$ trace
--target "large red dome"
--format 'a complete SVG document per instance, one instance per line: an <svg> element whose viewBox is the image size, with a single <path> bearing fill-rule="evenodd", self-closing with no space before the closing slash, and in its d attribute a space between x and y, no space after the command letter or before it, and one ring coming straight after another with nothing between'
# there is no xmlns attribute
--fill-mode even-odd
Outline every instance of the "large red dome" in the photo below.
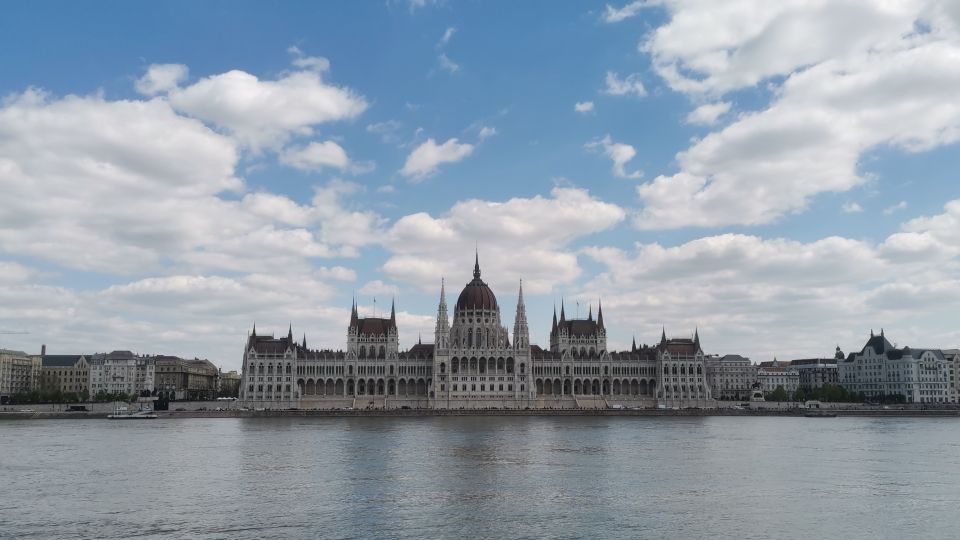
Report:
<svg viewBox="0 0 960 540"><path fill-rule="evenodd" d="M474 270L474 279L466 285L460 294L456 304L456 311L467 310L498 310L496 298L494 294L487 284L480 279L480 271L477 257Z"/></svg>

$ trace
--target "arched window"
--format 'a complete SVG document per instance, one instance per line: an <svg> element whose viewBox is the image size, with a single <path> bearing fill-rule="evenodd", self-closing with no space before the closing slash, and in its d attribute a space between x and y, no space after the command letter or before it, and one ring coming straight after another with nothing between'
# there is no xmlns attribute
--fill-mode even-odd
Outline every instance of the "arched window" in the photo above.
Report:
<svg viewBox="0 0 960 540"><path fill-rule="evenodd" d="M351 366L348 366L348 373L349 375L353 375L353 365L349 365Z"/></svg>
<svg viewBox="0 0 960 540"><path fill-rule="evenodd" d="M565 375L570 375L570 366L566 366L565 369Z"/></svg>
<svg viewBox="0 0 960 540"><path fill-rule="evenodd" d="M381 345L379 351L379 358L385 358L385 347Z"/></svg>
<svg viewBox="0 0 960 540"><path fill-rule="evenodd" d="M664 365L663 369L663 373L665 374L669 374L669 369L667 365Z"/></svg>
<svg viewBox="0 0 960 540"><path fill-rule="evenodd" d="M359 353L359 358L366 358L366 347L361 345Z"/></svg>
<svg viewBox="0 0 960 540"><path fill-rule="evenodd" d="M525 363L521 363L520 366L520 374L525 374Z"/></svg>
<svg viewBox="0 0 960 540"><path fill-rule="evenodd" d="M586 356L586 349L585 347L581 347L580 350L580 356Z"/></svg>
<svg viewBox="0 0 960 540"><path fill-rule="evenodd" d="M469 348L473 348L473 329L471 328L472 329L468 329L467 336L467 347Z"/></svg>
<svg viewBox="0 0 960 540"><path fill-rule="evenodd" d="M701 375L702 373L702 366L698 364L697 367L697 375Z"/></svg>
<svg viewBox="0 0 960 540"><path fill-rule="evenodd" d="M684 365L681 365L680 368L680 373L681 375L685 375L686 374L686 370Z"/></svg>
<svg viewBox="0 0 960 540"><path fill-rule="evenodd" d="M446 364L442 362L441 361L440 368L440 372L441 374L445 374L446 372Z"/></svg>
<svg viewBox="0 0 960 540"><path fill-rule="evenodd" d="M678 366L674 365L672 367L672 373L673 375L677 375L677 367Z"/></svg>

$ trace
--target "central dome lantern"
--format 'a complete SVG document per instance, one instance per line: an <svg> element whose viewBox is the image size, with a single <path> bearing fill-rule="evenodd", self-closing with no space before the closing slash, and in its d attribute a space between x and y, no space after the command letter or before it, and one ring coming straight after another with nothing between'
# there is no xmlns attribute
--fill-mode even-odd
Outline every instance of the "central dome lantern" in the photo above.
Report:
<svg viewBox="0 0 960 540"><path fill-rule="evenodd" d="M466 285L460 294L456 304L456 311L469 310L490 310L497 311L498 307L495 295L486 283L481 280L481 272L479 267L478 254L475 260L475 266L473 274L473 280Z"/></svg>

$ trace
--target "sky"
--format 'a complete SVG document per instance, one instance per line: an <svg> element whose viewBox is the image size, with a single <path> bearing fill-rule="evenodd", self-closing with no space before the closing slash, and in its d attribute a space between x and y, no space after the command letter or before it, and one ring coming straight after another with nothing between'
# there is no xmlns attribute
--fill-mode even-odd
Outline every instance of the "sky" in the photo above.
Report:
<svg viewBox="0 0 960 540"><path fill-rule="evenodd" d="M660 334L689 338L697 329L706 353L745 355L756 361L833 355L834 349L859 350L873 329L903 347L960 347L960 1L663 0L607 2L390 0L363 2L6 2L0 17L0 285L0 347L67 355L114 350L208 358L225 370L239 369L247 333L293 333L314 348L343 349L354 298L362 315L384 316L396 302L401 348L432 340L441 279L451 304L471 277L475 254L511 330L522 279L532 342L548 346L552 311L563 303L568 316L585 316L602 302L610 350L658 341Z"/></svg>

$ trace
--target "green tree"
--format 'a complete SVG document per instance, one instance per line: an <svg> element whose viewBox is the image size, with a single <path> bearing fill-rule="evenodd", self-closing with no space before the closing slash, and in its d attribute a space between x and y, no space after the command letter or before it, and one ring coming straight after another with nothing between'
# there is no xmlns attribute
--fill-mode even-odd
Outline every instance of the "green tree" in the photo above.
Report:
<svg viewBox="0 0 960 540"><path fill-rule="evenodd" d="M769 393L765 398L766 400L771 401L781 402L789 400L789 396L785 389L781 386L777 386L777 387L774 391Z"/></svg>

